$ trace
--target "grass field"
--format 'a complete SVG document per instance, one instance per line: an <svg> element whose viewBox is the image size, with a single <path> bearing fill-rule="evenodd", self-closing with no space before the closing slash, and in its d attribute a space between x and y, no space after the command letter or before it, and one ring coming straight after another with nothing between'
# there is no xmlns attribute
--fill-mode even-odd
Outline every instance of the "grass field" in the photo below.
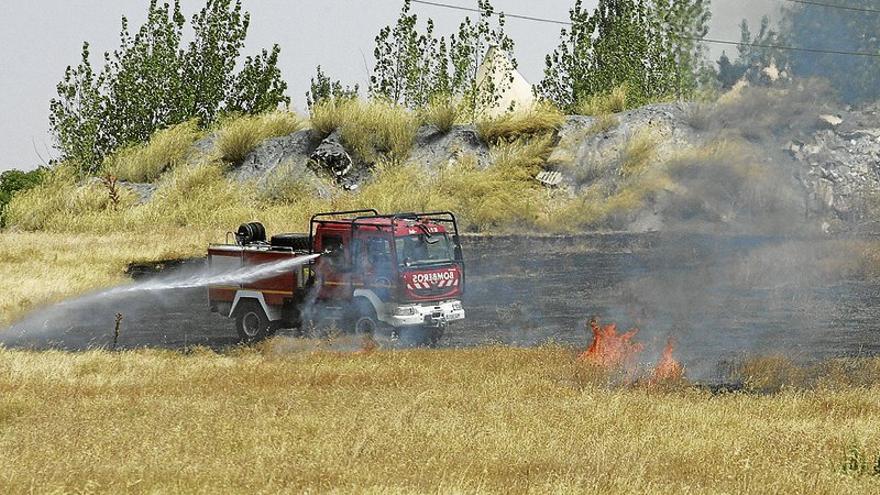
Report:
<svg viewBox="0 0 880 495"><path fill-rule="evenodd" d="M880 491L880 477L871 474L880 449L880 386L837 387L763 395L741 393L716 395L694 388L609 387L595 381L573 361L575 351L561 348L383 351L361 354L322 350L320 344L284 339L224 355L198 349L188 355L167 351L61 353L0 351L0 483L5 493L42 492L90 493L127 491L169 493L287 492L448 493L490 492L667 493L867 493Z"/></svg>

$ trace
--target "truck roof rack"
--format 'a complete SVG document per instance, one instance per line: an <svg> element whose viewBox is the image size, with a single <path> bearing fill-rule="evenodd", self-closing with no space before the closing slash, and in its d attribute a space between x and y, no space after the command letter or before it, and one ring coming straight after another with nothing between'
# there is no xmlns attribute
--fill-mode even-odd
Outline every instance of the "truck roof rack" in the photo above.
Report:
<svg viewBox="0 0 880 495"><path fill-rule="evenodd" d="M315 214L310 218L309 235L309 239L310 253L314 250L313 244L314 226L317 222L335 222L332 219L320 220L318 219L325 217L331 217L345 215L371 213L370 217L378 217L380 213L376 210L371 208L369 209L365 209L341 211L323 212ZM348 223L350 221L336 220L335 223Z"/></svg>

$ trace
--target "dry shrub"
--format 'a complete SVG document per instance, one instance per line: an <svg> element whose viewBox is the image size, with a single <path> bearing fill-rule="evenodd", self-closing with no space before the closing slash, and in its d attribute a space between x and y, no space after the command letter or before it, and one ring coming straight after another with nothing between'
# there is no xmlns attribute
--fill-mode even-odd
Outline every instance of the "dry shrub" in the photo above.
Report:
<svg viewBox="0 0 880 495"><path fill-rule="evenodd" d="M656 150L659 143L655 132L648 128L640 129L630 136L621 152L620 159L619 172L624 178L628 178L643 174L648 169L656 155Z"/></svg>
<svg viewBox="0 0 880 495"><path fill-rule="evenodd" d="M712 109L709 104L701 102L697 102L689 105L685 113L684 118L685 122L694 130L703 131L710 129L713 123L714 117L712 113Z"/></svg>
<svg viewBox="0 0 880 495"><path fill-rule="evenodd" d="M5 214L5 220L9 226L28 231L40 230L57 231L87 231L94 228L96 219L102 217L117 219L136 202L136 194L127 188L117 186L118 200L114 205L108 190L99 180L81 181L72 167L62 163L51 171L40 185L15 195L8 205Z"/></svg>
<svg viewBox="0 0 880 495"><path fill-rule="evenodd" d="M424 124L432 126L441 133L445 134L449 132L456 123L460 121L462 106L460 102L449 96L439 96L432 99L429 104L419 111L419 118Z"/></svg>
<svg viewBox="0 0 880 495"><path fill-rule="evenodd" d="M815 127L818 115L828 110L830 102L834 101L831 89L825 81L807 79L796 85L782 88L749 86L745 87L734 96L720 101L710 113L712 126L730 132L734 132L751 141L764 141L773 136L784 136L792 131L810 130Z"/></svg>
<svg viewBox="0 0 880 495"><path fill-rule="evenodd" d="M277 110L257 115L240 116L225 120L221 123L217 132L216 147L222 160L228 163L235 164L239 163L262 142L269 138L288 135L306 127L306 121L295 113L287 111Z"/></svg>
<svg viewBox="0 0 880 495"><path fill-rule="evenodd" d="M591 116L599 116L609 114L619 113L629 108L628 103L629 88L625 85L621 85L606 93L592 95L582 99L576 105L575 112L580 115Z"/></svg>
<svg viewBox="0 0 880 495"><path fill-rule="evenodd" d="M541 102L526 110L519 110L496 117L485 118L476 123L477 131L483 140L489 143L496 143L502 140L509 140L555 132L564 124L565 116L561 111L549 102Z"/></svg>
<svg viewBox="0 0 880 495"><path fill-rule="evenodd" d="M297 203L304 200L310 200L316 197L329 198L332 187L328 180L323 179L304 166L300 166L290 162L286 162L279 165L262 180L257 187L259 200L272 205Z"/></svg>
<svg viewBox="0 0 880 495"><path fill-rule="evenodd" d="M347 98L343 99L327 99L313 106L311 117L312 127L324 137L338 130L342 143L367 163L379 163L383 158L397 162L403 162L409 153L419 125L417 117L404 107L380 100L365 101L360 99Z"/></svg>
<svg viewBox="0 0 880 495"><path fill-rule="evenodd" d="M192 226L220 228L228 228L256 217L255 192L252 184L237 184L225 178L223 165L212 162L205 162L194 166L178 168L163 177L151 201L136 212L135 223L140 226L162 225L167 226Z"/></svg>
<svg viewBox="0 0 880 495"><path fill-rule="evenodd" d="M460 213L465 228L474 231L496 230L526 224L534 224L546 200L545 191L534 178L546 161L552 148L552 136L546 135L528 140L522 139L496 146L492 151L492 165L484 170L479 170L475 159L467 155L450 167L442 171L438 185L449 207Z"/></svg>
<svg viewBox="0 0 880 495"><path fill-rule="evenodd" d="M153 135L148 143L129 147L122 149L107 160L104 165L105 170L121 180L133 182L153 182L165 171L185 161L192 151L192 144L204 134L199 130L195 119L187 122L158 131Z"/></svg>
<svg viewBox="0 0 880 495"><path fill-rule="evenodd" d="M608 113L604 113L598 115L593 123L587 131L591 134L599 134L606 133L616 128L619 124L619 120L615 115Z"/></svg>
<svg viewBox="0 0 880 495"><path fill-rule="evenodd" d="M393 162L385 161L376 166L373 180L364 185L358 193L345 196L336 203L336 207L340 209L374 208L381 212L412 211L425 211L437 208L442 204L440 188L436 177L425 173L423 169L413 164L398 164Z"/></svg>

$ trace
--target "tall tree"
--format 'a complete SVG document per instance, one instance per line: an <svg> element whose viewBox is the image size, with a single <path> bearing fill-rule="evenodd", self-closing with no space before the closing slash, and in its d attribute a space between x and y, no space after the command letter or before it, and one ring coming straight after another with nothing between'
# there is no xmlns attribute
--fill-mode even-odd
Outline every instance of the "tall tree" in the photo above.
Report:
<svg viewBox="0 0 880 495"><path fill-rule="evenodd" d="M781 32L788 42L795 46L852 52L880 53L880 38L877 27L880 20L880 13L852 11L813 5L788 6L784 9ZM878 99L878 80L880 76L880 57L793 52L790 54L792 72L798 76L826 78L845 101L855 103ZM870 0L825 0L828 5L854 8L878 9L878 2Z"/></svg>
<svg viewBox="0 0 880 495"><path fill-rule="evenodd" d="M717 62L718 68L716 77L723 89L728 89L740 80L745 79L752 83L763 84L768 82L763 69L773 66L780 70L788 71L790 67L789 51L773 47L788 44L783 34L772 28L769 17L763 15L757 33L753 34L748 22L744 19L740 24L741 36L740 43L737 48L738 56L732 63L727 55L723 53Z"/></svg>
<svg viewBox="0 0 880 495"><path fill-rule="evenodd" d="M417 28L418 16L411 13L411 0L405 0L400 14L394 27L388 26L381 29L375 40L374 55L376 62L370 81L370 94L412 107L416 107L426 104L433 92L431 77L435 70L436 65L444 62L437 60L438 42L434 37L434 25L432 19L427 21L425 31L420 34Z"/></svg>
<svg viewBox="0 0 880 495"><path fill-rule="evenodd" d="M507 80L503 78L499 79L500 83L496 83L495 73L502 69L491 64L486 75L482 80L478 80L478 72L490 47L495 47L507 56L511 56L510 63L514 70L517 66L516 59L511 57L514 49L514 41L505 32L506 19L503 13L496 13L489 0L478 0L479 18L474 22L467 16L460 25L457 34L450 36L449 64L451 68L451 94L462 99L466 103L474 118L480 109L486 109L494 107L501 95L507 88L512 80L512 74L507 75Z"/></svg>
<svg viewBox="0 0 880 495"><path fill-rule="evenodd" d="M462 99L472 108L489 105L497 99L497 95L503 90L490 77L483 81L477 81L477 73L490 46L495 46L511 54L515 43L504 32L505 18L503 13L496 13L489 0L478 0L480 14L476 21L467 16L460 24L457 32L448 37L436 38L433 20L427 19L424 30L419 30L417 14L411 13L411 2L406 0L395 25L382 28L375 39L376 45L374 52L376 63L370 81L369 94L414 108L423 106L436 96L452 96Z"/></svg>
<svg viewBox="0 0 880 495"><path fill-rule="evenodd" d="M246 59L238 74L235 69L249 27L249 15L242 10L240 0L207 0L205 6L192 18L193 40L185 47L181 44L186 21L178 0L171 4L150 0L146 22L132 35L127 18L123 17L119 48L104 55L104 66L97 75L91 65L88 44L84 44L81 60L76 68L67 67L63 80L57 85L58 97L50 100L50 126L64 158L76 161L84 173L96 170L105 155L126 144L146 141L156 130L195 118L205 126L210 125L221 112L259 112L290 101L284 94L286 87L277 65L279 52L277 45L271 50Z"/></svg>
<svg viewBox="0 0 880 495"><path fill-rule="evenodd" d="M332 81L323 71L320 65L316 69L316 76L310 80L310 89L306 94L307 106L310 109L320 102L329 99L336 99L353 98L357 96L359 88L357 84L352 87L342 85L340 81Z"/></svg>
<svg viewBox="0 0 880 495"><path fill-rule="evenodd" d="M652 99L671 96L686 97L697 88L700 75L705 69L705 49L699 40L706 34L710 12L708 0L600 0L593 12L588 12L578 0L569 12L571 27L561 31L561 43L545 60L545 78L535 87L538 95L551 100L564 109L573 110L582 99L609 92L617 86L626 86L629 90L629 102L639 104Z"/></svg>

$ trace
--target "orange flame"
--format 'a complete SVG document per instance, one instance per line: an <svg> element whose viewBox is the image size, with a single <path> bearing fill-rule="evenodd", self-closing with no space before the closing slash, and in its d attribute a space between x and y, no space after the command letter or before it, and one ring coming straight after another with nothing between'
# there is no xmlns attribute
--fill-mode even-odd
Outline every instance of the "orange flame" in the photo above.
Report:
<svg viewBox="0 0 880 495"><path fill-rule="evenodd" d="M593 336L593 341L587 350L580 354L577 359L605 367L617 367L632 364L633 358L644 348L641 344L632 342L632 338L638 333L638 329L634 328L622 334L617 333L616 324L610 324L602 328L596 318L592 318L589 323Z"/></svg>
<svg viewBox="0 0 880 495"><path fill-rule="evenodd" d="M684 370L683 365L674 358L673 354L675 347L674 339L670 337L667 342L659 362L653 372L650 383L654 384L665 381L679 379L683 376Z"/></svg>

